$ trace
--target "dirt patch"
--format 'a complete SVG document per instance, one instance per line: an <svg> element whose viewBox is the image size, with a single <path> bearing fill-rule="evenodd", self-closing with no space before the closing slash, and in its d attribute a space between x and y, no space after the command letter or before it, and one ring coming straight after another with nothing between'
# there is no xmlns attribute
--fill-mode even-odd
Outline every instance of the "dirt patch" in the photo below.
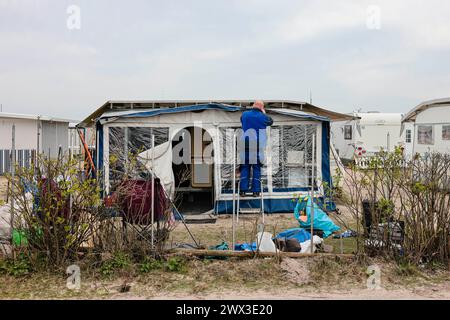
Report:
<svg viewBox="0 0 450 320"><path fill-rule="evenodd" d="M308 259L300 259L284 258L280 264L280 268L284 273L285 278L290 282L297 285L302 285L310 283L310 266L311 264Z"/></svg>

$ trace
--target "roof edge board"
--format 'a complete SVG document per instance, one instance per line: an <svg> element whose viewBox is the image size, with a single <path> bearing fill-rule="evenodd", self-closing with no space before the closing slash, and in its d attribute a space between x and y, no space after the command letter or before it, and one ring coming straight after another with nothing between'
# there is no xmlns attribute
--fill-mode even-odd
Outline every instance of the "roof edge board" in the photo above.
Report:
<svg viewBox="0 0 450 320"><path fill-rule="evenodd" d="M122 105L133 104L134 110L144 108L156 108L156 105L169 105L163 107L174 108L181 105L186 106L200 104L206 104L213 103L233 105L247 108L253 104L254 100L212 99L207 100L109 100L91 114L77 125L79 127L86 127L93 126L94 122L104 113L108 110L115 110L114 104ZM272 108L282 109L283 108L316 113L316 115L328 117L332 121L351 120L356 118L354 116L336 112L301 101L268 99L263 101ZM121 107L116 110L123 110ZM124 109L127 109L126 105Z"/></svg>
<svg viewBox="0 0 450 320"><path fill-rule="evenodd" d="M430 108L437 107L443 105L450 104L450 98L442 98L440 99L436 99L422 102L411 110L401 119L402 123L407 122L413 122L415 121L418 114Z"/></svg>

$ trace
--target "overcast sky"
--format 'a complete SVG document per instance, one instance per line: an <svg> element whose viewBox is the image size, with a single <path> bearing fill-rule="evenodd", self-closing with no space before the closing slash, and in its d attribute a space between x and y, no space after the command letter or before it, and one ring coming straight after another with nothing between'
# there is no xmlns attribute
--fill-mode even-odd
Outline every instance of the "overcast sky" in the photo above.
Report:
<svg viewBox="0 0 450 320"><path fill-rule="evenodd" d="M35 113L81 120L109 99L284 99L309 101L311 91L314 104L342 112L350 112L357 109L404 113L424 100L450 96L450 0L332 1L206 0L202 1L94 0L0 0L0 100L4 112Z"/></svg>

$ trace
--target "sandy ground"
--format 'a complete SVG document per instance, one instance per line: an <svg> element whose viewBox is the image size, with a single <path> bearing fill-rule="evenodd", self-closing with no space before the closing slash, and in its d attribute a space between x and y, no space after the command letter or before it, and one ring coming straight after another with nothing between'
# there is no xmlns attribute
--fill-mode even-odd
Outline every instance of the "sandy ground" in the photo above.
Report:
<svg viewBox="0 0 450 320"><path fill-rule="evenodd" d="M269 293L262 291L248 292L250 293L223 292L219 294L195 295L172 295L161 297L155 297L151 299L164 300L184 299L195 300L286 300L450 300L450 284L447 283L445 286L438 286L431 288L401 289L387 290L382 288L374 290L364 289L357 289L341 291L321 292L306 292L302 290L290 290L286 291ZM132 295L128 296L127 295L114 297L120 299L144 299L146 298Z"/></svg>

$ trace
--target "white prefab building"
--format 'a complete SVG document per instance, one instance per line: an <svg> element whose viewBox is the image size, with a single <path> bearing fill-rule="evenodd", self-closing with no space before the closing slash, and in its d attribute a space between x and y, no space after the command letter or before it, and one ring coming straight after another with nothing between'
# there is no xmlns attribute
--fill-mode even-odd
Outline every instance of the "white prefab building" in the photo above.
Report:
<svg viewBox="0 0 450 320"><path fill-rule="evenodd" d="M450 98L446 98L423 102L404 116L402 120L406 150L408 155L423 154L430 152L450 153Z"/></svg>
<svg viewBox="0 0 450 320"><path fill-rule="evenodd" d="M383 113L375 112L361 113L352 113L356 120L332 122L331 127L332 141L338 154L341 159L350 160L360 157L370 156L382 150L389 151L393 151L396 146L401 146L404 140L401 134L401 124L402 114L398 113Z"/></svg>
<svg viewBox="0 0 450 320"><path fill-rule="evenodd" d="M15 127L15 158L18 165L28 167L34 159L37 151L53 157L57 156L60 146L65 153L68 148L68 130L69 120L60 119L43 116L7 113L0 113L0 114L0 175L10 171L11 167L12 133L13 124Z"/></svg>

